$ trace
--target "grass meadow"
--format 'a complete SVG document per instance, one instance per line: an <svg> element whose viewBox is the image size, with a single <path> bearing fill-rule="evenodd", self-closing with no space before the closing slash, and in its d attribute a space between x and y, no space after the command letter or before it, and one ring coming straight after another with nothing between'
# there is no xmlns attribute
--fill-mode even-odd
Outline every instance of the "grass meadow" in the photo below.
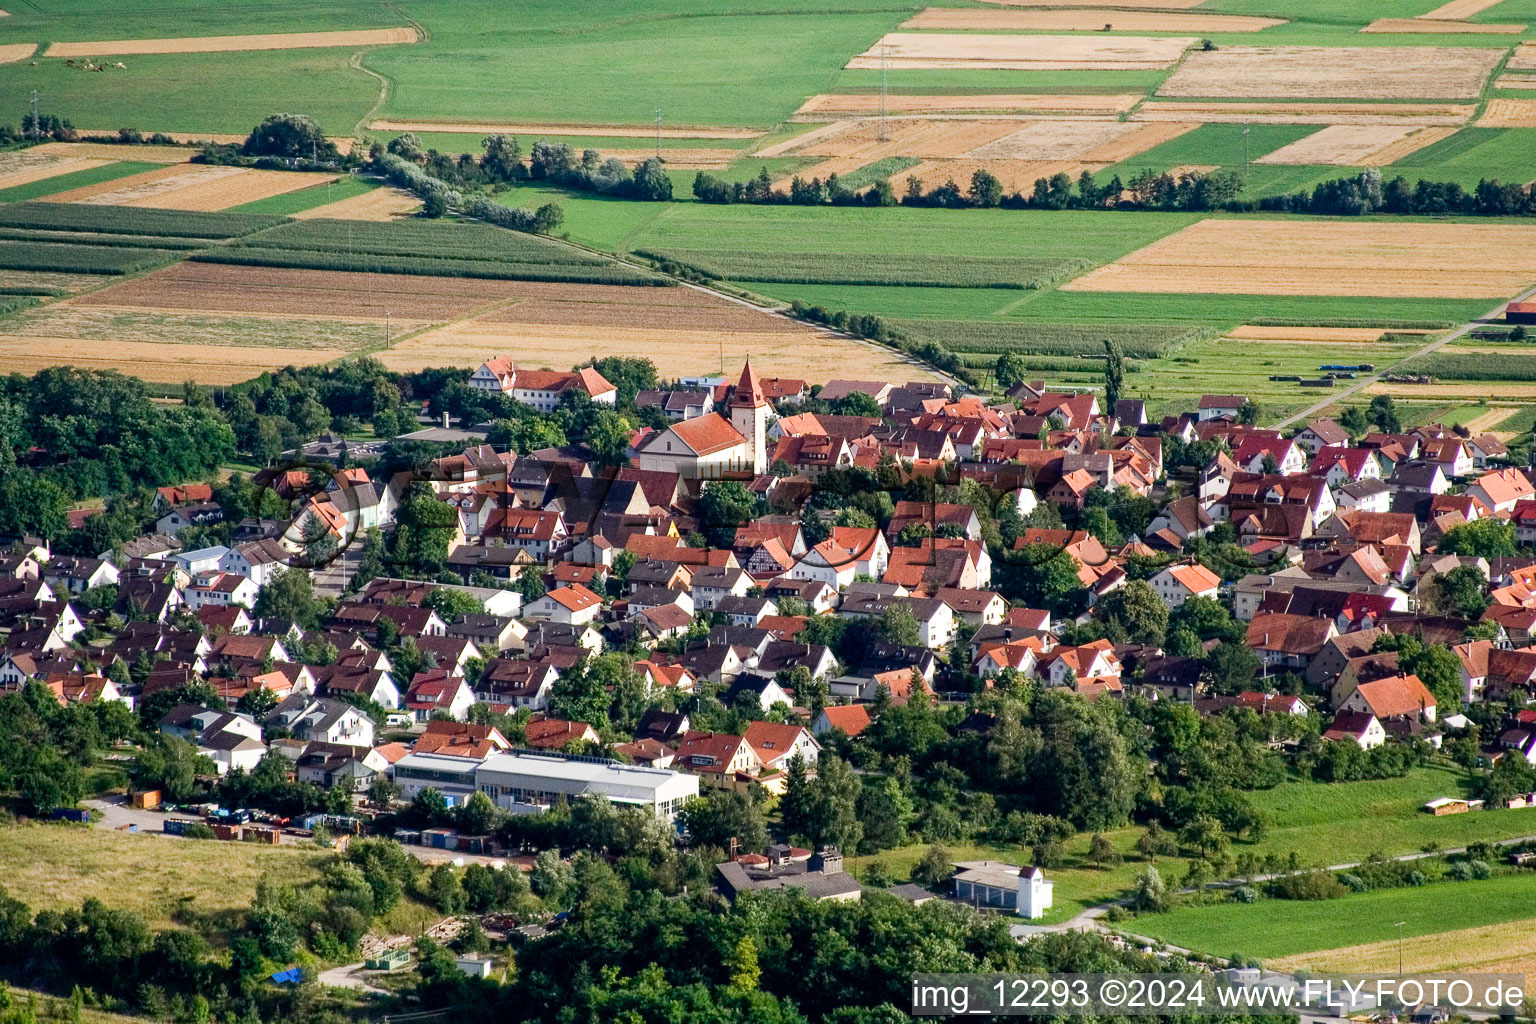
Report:
<svg viewBox="0 0 1536 1024"><path fill-rule="evenodd" d="M1217 955L1239 952L1262 959L1398 939L1397 921L1403 922L1402 937L1407 938L1530 918L1536 905L1536 874L1524 872L1477 881L1438 882L1417 888L1369 891L1327 901L1262 900L1253 904L1219 903L1181 908L1162 914L1142 914L1126 926L1133 932L1159 938L1179 946Z"/></svg>
<svg viewBox="0 0 1536 1024"><path fill-rule="evenodd" d="M1373 853L1396 855L1417 852L1431 842L1447 850L1470 842L1536 835L1536 812L1524 817L1520 811L1490 811L1443 817L1430 817L1419 808L1433 797L1466 793L1470 782L1462 770L1445 765L1420 767L1399 779L1319 785L1310 781L1289 781L1270 790L1248 793L1253 803L1270 815L1271 825L1264 841L1234 843L1234 852L1285 857L1294 851L1304 866L1318 867L1362 861ZM1055 905L1046 922L1064 921L1086 908L1127 895L1145 864L1134 850L1142 829L1128 828L1106 834L1123 858L1119 864L1097 868L1086 859L1090 836L1079 834L1066 844L1066 864L1049 872L1055 883ZM854 859L860 870L877 859L903 880L927 847L914 845ZM1031 861L1027 848L984 845L951 847L952 860L993 858L1017 864ZM1186 861L1178 857L1158 859L1157 866L1169 883L1183 876Z"/></svg>

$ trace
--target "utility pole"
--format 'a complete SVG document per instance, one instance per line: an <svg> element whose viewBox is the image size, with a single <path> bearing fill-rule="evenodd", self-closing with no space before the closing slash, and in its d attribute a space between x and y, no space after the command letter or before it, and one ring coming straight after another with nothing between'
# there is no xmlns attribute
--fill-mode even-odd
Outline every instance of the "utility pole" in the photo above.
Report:
<svg viewBox="0 0 1536 1024"><path fill-rule="evenodd" d="M1244 172L1245 178L1249 168L1249 142L1250 126L1244 125L1242 132L1244 147Z"/></svg>
<svg viewBox="0 0 1536 1024"><path fill-rule="evenodd" d="M656 151L656 156L658 160L661 158L661 136L662 114L661 108L657 107L655 111Z"/></svg>
<svg viewBox="0 0 1536 1024"><path fill-rule="evenodd" d="M31 126L29 133L29 137L34 138L38 137L40 133L39 112L39 95L38 91L35 87L31 92L30 100Z"/></svg>
<svg viewBox="0 0 1536 1024"><path fill-rule="evenodd" d="M1399 980L1402 978L1404 965L1403 946L1403 932L1402 930L1406 923L1405 921L1399 921L1394 926L1397 932L1399 959L1399 967L1398 976Z"/></svg>
<svg viewBox="0 0 1536 1024"><path fill-rule="evenodd" d="M392 316L390 312L386 311L386 349L390 346L391 342L392 326Z"/></svg>

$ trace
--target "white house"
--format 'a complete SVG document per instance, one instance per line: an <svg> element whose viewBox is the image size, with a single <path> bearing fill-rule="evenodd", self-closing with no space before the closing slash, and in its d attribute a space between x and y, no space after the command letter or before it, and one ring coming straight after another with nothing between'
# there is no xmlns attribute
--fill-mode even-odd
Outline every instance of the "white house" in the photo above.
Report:
<svg viewBox="0 0 1536 1024"><path fill-rule="evenodd" d="M183 590L187 607L194 612L207 605L222 606L238 605L247 608L254 607L260 588L248 578L231 573L219 572L199 573L190 585Z"/></svg>
<svg viewBox="0 0 1536 1024"><path fill-rule="evenodd" d="M1149 583L1158 596L1170 610L1179 608L1191 597L1217 597L1220 585L1220 578L1202 565L1196 563L1170 565L1149 579Z"/></svg>
<svg viewBox="0 0 1536 1024"><path fill-rule="evenodd" d="M543 412L550 412L559 406L562 394L569 390L584 393L596 404L614 406L616 399L616 388L591 366L570 372L517 369L511 357L496 357L482 364L470 377L467 385L476 390L499 392Z"/></svg>
<svg viewBox="0 0 1536 1024"><path fill-rule="evenodd" d="M732 474L757 476L767 471L767 431L771 408L764 395L760 382L748 361L726 406L727 415L714 412L673 424L642 441L635 452L634 465L643 470L675 473L686 479L716 479Z"/></svg>
<svg viewBox="0 0 1536 1024"><path fill-rule="evenodd" d="M540 619L575 626L585 625L592 622L602 610L602 599L582 584L571 584L550 591L526 606L525 617L531 619Z"/></svg>

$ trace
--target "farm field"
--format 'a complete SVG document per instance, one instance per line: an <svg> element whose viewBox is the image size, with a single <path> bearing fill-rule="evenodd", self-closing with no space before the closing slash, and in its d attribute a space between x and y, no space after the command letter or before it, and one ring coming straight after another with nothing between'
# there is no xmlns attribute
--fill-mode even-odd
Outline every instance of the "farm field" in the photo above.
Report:
<svg viewBox="0 0 1536 1024"><path fill-rule="evenodd" d="M1208 219L1064 285L1065 290L1300 295L1403 295L1425 297L1508 297L1536 282L1536 226L1496 224L1350 223L1311 221L1244 222L1230 219Z"/></svg>
<svg viewBox="0 0 1536 1024"><path fill-rule="evenodd" d="M1389 973L1401 967L1409 973L1458 970L1463 971L1528 973L1536 963L1536 920L1516 919L1500 923L1416 935L1399 942L1395 938L1289 955L1268 960L1267 966L1279 970L1308 969L1327 972L1344 970Z"/></svg>
<svg viewBox="0 0 1536 1024"><path fill-rule="evenodd" d="M1195 950L1225 954L1235 951L1262 958L1287 957L1289 961L1308 962L1297 954L1336 949L1342 944L1396 944L1396 921L1404 921L1404 938L1525 920L1528 932L1532 901L1536 896L1536 875L1521 873L1477 881L1436 883L1417 888L1380 890L1349 895L1338 900L1316 901L1264 900L1254 904L1225 903L1176 909L1165 914L1139 915L1128 928Z"/></svg>

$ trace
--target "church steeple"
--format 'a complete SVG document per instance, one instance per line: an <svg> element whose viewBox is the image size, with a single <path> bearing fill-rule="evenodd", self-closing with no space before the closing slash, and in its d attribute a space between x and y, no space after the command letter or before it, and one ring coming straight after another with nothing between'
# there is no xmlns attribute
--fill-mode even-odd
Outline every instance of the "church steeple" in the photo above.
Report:
<svg viewBox="0 0 1536 1024"><path fill-rule="evenodd" d="M760 380L747 359L735 389L727 404L730 423L747 440L750 447L753 473L760 475L768 470L766 431L771 408L765 396Z"/></svg>
<svg viewBox="0 0 1536 1024"><path fill-rule="evenodd" d="M768 405L760 382L748 359L745 363L739 380L736 386L729 404L734 408L762 408Z"/></svg>

